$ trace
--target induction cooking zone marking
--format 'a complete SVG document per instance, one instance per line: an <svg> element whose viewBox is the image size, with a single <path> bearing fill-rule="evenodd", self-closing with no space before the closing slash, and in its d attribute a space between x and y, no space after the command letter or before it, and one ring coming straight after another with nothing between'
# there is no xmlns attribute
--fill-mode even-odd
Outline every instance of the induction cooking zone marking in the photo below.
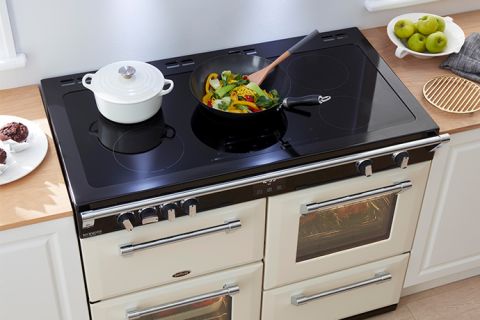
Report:
<svg viewBox="0 0 480 320"><path fill-rule="evenodd" d="M314 54L310 54L308 55L300 55L297 57L292 57L292 61L288 68L288 73L294 82L297 82L307 88L318 90L332 90L342 86L350 79L350 74L347 66L339 60L330 56Z"/></svg>
<svg viewBox="0 0 480 320"><path fill-rule="evenodd" d="M346 96L333 96L328 107L323 107L318 109L319 116L329 125L338 129L353 132L364 132L381 129L391 126L409 122L415 120L414 116L406 109L397 108L390 111L394 116L391 121L378 117L379 113L377 111L383 107L389 101L373 96L368 97L368 93L364 92L363 97L359 98ZM344 114L342 118L338 117L338 113Z"/></svg>
<svg viewBox="0 0 480 320"><path fill-rule="evenodd" d="M136 154L148 151L160 145L163 141L175 138L176 132L174 128L165 124L160 124L155 126L139 127L128 131L119 136L112 146L111 150L117 153Z"/></svg>
<svg viewBox="0 0 480 320"><path fill-rule="evenodd" d="M165 170L174 166L179 163L183 156L185 151L184 148L184 142L177 134L175 137L170 139L166 138L155 148L145 152L132 155L113 152L113 155L117 163L128 170L138 172L157 172Z"/></svg>
<svg viewBox="0 0 480 320"><path fill-rule="evenodd" d="M318 112L321 118L328 124L339 129L350 130L354 131L369 126L372 105L366 101L363 101L357 98L344 96L335 96L330 107L319 108ZM338 116L339 111L345 116L340 120Z"/></svg>

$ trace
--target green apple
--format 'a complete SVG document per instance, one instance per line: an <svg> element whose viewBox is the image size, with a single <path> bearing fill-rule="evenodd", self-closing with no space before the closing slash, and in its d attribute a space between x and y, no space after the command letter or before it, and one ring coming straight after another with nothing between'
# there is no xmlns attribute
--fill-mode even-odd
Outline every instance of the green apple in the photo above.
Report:
<svg viewBox="0 0 480 320"><path fill-rule="evenodd" d="M427 36L425 43L426 49L431 53L439 53L443 51L447 44L447 38L443 32L439 31L437 31Z"/></svg>
<svg viewBox="0 0 480 320"><path fill-rule="evenodd" d="M419 32L425 35L428 35L437 31L438 27L438 23L436 18L432 16L427 15L422 17L418 19L417 23L417 27Z"/></svg>
<svg viewBox="0 0 480 320"><path fill-rule="evenodd" d="M407 19L401 19L396 22L394 26L394 32L396 36L402 39L404 39L408 38L413 34L416 32L414 24L411 20Z"/></svg>
<svg viewBox="0 0 480 320"><path fill-rule="evenodd" d="M426 43L425 45L426 38L423 34L419 33L414 33L407 41L407 45L409 49L418 52L424 52L426 48Z"/></svg>
<svg viewBox="0 0 480 320"><path fill-rule="evenodd" d="M441 31L441 32L445 31L445 22L443 18L438 16L434 17L436 18L438 24L438 28L437 31Z"/></svg>

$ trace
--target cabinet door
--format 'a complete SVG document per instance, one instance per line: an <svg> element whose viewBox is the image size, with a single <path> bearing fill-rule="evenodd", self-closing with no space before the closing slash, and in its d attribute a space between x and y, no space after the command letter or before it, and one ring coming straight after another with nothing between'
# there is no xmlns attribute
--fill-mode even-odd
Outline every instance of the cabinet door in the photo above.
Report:
<svg viewBox="0 0 480 320"><path fill-rule="evenodd" d="M440 148L436 153L433 161L413 246L405 283L405 288L429 281L480 267L480 234L479 230L480 222L480 130L474 130L452 135L451 142Z"/></svg>
<svg viewBox="0 0 480 320"><path fill-rule="evenodd" d="M0 301L1 319L29 320L34 319L63 320L89 320L88 310L80 259L73 218L69 217L0 232Z"/></svg>

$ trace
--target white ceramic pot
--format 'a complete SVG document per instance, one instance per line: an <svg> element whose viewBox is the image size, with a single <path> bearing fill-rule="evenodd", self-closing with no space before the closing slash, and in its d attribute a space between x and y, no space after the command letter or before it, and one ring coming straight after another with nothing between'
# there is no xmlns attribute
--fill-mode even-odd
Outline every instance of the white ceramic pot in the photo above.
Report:
<svg viewBox="0 0 480 320"><path fill-rule="evenodd" d="M141 122L150 118L158 112L162 103L162 96L172 91L174 86L173 81L164 78L163 74L157 68L150 64L138 61L120 61L105 66L100 69L94 74L89 73L84 75L82 79L82 84L88 89L93 91L99 112L106 118L112 121L120 123L128 124ZM164 89L164 84L168 84L168 88Z"/></svg>

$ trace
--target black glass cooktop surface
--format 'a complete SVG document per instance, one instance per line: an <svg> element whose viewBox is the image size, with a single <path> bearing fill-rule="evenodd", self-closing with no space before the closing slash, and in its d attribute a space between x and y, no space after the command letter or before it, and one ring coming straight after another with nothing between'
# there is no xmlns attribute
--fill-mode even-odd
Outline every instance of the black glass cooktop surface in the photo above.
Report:
<svg viewBox="0 0 480 320"><path fill-rule="evenodd" d="M74 205L78 208L90 209L144 198L324 159L427 136L436 132L437 127L388 67L358 31L354 28L340 31L320 34L299 53L293 55L280 66L292 81L288 96L316 94L331 96L331 100L319 106L300 106L292 110L283 110L269 116L247 121L218 118L202 109L190 91L189 82L191 71L205 60L221 54L255 54L273 59L292 45L298 38L287 39L238 48L151 62L175 83L174 90L163 98L162 108L156 116L142 123L131 125L116 124L102 117L97 109L92 92L84 88L79 81L84 74L79 74L42 80L42 93L53 130Z"/></svg>

